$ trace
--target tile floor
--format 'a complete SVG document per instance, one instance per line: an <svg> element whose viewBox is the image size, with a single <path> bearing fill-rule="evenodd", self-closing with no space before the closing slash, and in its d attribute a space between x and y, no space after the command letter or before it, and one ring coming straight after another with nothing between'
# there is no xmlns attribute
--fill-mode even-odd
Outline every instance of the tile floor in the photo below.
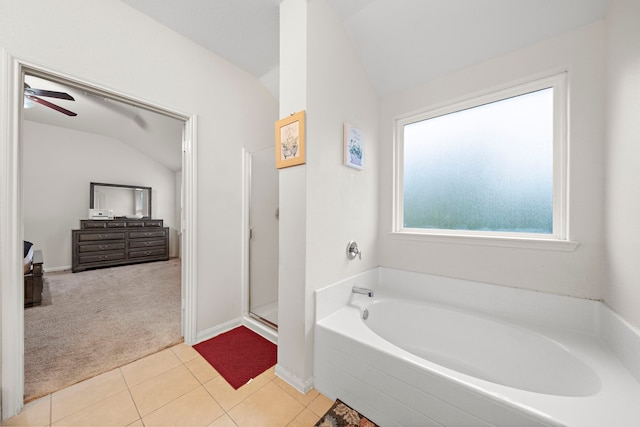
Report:
<svg viewBox="0 0 640 427"><path fill-rule="evenodd" d="M28 403L20 414L0 423L3 426L129 426L141 427L162 426L205 426L210 427L245 426L292 427L313 426L334 402L314 389L303 395L275 375L273 367L236 391L189 345L180 344L163 351Z"/></svg>

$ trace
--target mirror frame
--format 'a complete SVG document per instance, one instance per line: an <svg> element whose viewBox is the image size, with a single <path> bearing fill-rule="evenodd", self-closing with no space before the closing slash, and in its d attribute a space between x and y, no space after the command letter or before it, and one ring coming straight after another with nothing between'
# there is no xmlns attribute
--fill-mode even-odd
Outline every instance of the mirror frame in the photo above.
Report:
<svg viewBox="0 0 640 427"><path fill-rule="evenodd" d="M90 182L90 204L89 208L94 210L94 192L95 186L116 187L120 188L139 189L148 190L148 208L149 216L141 217L144 219L152 219L152 188L143 186L131 185L118 184L104 183Z"/></svg>

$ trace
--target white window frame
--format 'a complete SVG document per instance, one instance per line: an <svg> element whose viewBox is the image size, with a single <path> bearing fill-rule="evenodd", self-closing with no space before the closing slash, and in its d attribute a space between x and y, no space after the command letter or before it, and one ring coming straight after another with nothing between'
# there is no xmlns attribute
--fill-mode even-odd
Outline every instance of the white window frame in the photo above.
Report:
<svg viewBox="0 0 640 427"><path fill-rule="evenodd" d="M469 97L462 100L430 108L414 114L399 117L395 119L394 156L394 184L392 237L400 239L422 240L440 242L497 246L522 247L569 251L574 250L578 244L569 240L568 229L568 187L567 183L568 163L568 148L567 134L568 108L567 72L554 75L511 86L507 88ZM464 230L404 228L404 191L403 187L404 127L409 124L498 101L551 87L554 89L553 107L554 111L553 138L553 234Z"/></svg>

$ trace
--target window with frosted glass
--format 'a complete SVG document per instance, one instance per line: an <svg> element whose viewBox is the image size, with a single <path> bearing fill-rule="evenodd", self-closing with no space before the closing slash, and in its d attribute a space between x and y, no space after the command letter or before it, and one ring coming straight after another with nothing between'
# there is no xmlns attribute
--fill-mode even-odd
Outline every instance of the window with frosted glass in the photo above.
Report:
<svg viewBox="0 0 640 427"><path fill-rule="evenodd" d="M551 87L405 124L402 129L403 139L403 227L411 229L472 230L481 231L553 234L554 88Z"/></svg>

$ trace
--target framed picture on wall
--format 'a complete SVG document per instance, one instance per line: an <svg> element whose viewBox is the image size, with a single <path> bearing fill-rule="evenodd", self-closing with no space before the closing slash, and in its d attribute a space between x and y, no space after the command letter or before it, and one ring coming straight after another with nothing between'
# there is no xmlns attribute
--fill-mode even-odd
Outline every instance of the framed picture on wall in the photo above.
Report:
<svg viewBox="0 0 640 427"><path fill-rule="evenodd" d="M305 112L304 110L297 113L293 113L288 117L278 120L275 124L275 144L276 166L279 169L306 163L305 162Z"/></svg>
<svg viewBox="0 0 640 427"><path fill-rule="evenodd" d="M344 123L344 135L343 139L344 153L344 163L346 166L358 169L363 169L364 163L364 140L361 131L350 123Z"/></svg>

